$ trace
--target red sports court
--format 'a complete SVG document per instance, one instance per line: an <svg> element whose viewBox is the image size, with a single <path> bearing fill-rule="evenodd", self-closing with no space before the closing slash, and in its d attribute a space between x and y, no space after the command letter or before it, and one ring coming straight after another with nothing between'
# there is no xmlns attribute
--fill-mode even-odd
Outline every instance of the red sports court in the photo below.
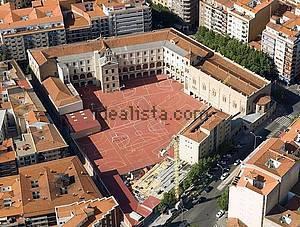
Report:
<svg viewBox="0 0 300 227"><path fill-rule="evenodd" d="M170 141L172 136L178 132L187 124L190 113L204 108L203 104L189 96L183 92L183 85L162 75L154 77L131 80L126 82L124 90L108 93L89 87L79 90L86 108L90 108L101 112L102 119L101 124L106 124L107 129L77 141L82 149L98 166L101 172L105 172L115 169L122 175L131 171L155 164L161 160L160 151L167 146ZM157 112L154 116L152 112L154 108ZM113 117L109 117L109 113L113 113ZM150 113L146 116L140 113ZM176 116L177 120L173 118L176 111ZM183 116L186 112L186 118ZM118 116L115 116L117 112Z"/></svg>

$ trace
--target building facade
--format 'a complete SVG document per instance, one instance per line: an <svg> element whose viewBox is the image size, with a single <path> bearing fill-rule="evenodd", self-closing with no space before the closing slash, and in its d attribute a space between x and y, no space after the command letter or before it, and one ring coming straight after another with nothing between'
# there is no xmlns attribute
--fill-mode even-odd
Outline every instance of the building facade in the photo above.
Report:
<svg viewBox="0 0 300 227"><path fill-rule="evenodd" d="M181 18L184 23L192 29L193 29L197 28L198 24L198 8L199 10L198 4L199 6L198 1L194 0L182 0L184 1L178 0L154 0L153 3L162 5L163 6L169 9L172 13L176 14L179 18Z"/></svg>
<svg viewBox="0 0 300 227"><path fill-rule="evenodd" d="M251 1L235 1L227 0L223 1L219 0L201 0L199 6L199 25L224 35L226 34L243 42L247 43L256 39L261 33L265 27L269 20L273 12L277 9L278 5L278 0L269 1L265 0L266 1L249 0Z"/></svg>
<svg viewBox="0 0 300 227"><path fill-rule="evenodd" d="M72 2L56 1L37 0L32 2L32 6L27 8L21 9L17 8L14 3L10 2L0 6L0 41L2 49L2 53L8 59L13 58L17 60L27 60L26 49L51 46L88 40L106 36L115 36L125 34L150 31L152 26L152 19L151 8L143 1L93 1L78 3Z"/></svg>
<svg viewBox="0 0 300 227"><path fill-rule="evenodd" d="M230 140L231 136L231 116L218 110L214 108L210 107L202 112L200 116L195 119L190 125L183 130L179 136L179 155L180 159L185 161L192 165L193 164L198 163L199 160L213 152L217 151L220 145L224 142Z"/></svg>
<svg viewBox="0 0 300 227"><path fill-rule="evenodd" d="M192 39L173 29L167 29L159 31L98 40L91 42L76 44L60 47L45 48L28 51L29 65L38 79L42 81L49 76L57 75L66 83L72 83L75 87L90 84L95 84L105 92L110 92L124 87L122 81L144 77L154 76L162 73L184 84L184 91L195 98L202 100L228 114L243 116L257 112L256 104L260 97L269 96L271 91L271 86L270 82L214 52ZM45 57L51 52L51 57Z"/></svg>
<svg viewBox="0 0 300 227"><path fill-rule="evenodd" d="M68 158L20 168L18 175L5 177L0 178L1 186L1 198L4 202L0 209L0 225L5 226L50 226L57 225L56 219L55 208L60 206L82 201L88 201L97 199L103 197L77 157L68 157Z"/></svg>
<svg viewBox="0 0 300 227"><path fill-rule="evenodd" d="M247 226L270 226L265 224L264 217L278 204L284 204L288 202L290 198L290 191L294 185L296 185L299 179L299 157L295 156L288 147L288 144L277 138L272 138L267 140L263 143L255 150L242 162L238 176L235 177L229 189L229 208L228 215L229 219L237 219Z"/></svg>
<svg viewBox="0 0 300 227"><path fill-rule="evenodd" d="M299 37L300 25L300 11L297 7L293 12L289 11L285 12L281 18L276 17L272 17L262 34L261 46L262 50L266 53L273 59L277 69L279 75L279 79L283 81L288 84L292 83L299 79L300 71L300 41Z"/></svg>

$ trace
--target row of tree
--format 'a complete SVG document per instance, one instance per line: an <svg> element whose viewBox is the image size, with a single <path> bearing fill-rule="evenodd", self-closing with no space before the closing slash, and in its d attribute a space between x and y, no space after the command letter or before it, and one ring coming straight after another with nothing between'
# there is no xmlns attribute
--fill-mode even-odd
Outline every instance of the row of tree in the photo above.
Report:
<svg viewBox="0 0 300 227"><path fill-rule="evenodd" d="M272 80L277 78L278 73L277 73L275 65L272 59L266 54L261 51L256 50L252 48L247 44L241 42L236 39L231 38L228 36L224 36L209 30L205 27L200 27L198 31L195 35L196 40L198 41L226 57L241 65L250 70L260 75Z"/></svg>

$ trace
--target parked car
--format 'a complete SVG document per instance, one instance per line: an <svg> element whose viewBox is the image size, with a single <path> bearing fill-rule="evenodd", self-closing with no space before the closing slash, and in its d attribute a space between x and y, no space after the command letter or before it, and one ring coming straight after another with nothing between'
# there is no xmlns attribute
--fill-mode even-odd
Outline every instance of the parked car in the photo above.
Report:
<svg viewBox="0 0 300 227"><path fill-rule="evenodd" d="M242 160L239 159L235 160L236 161L232 164L235 166L239 165L241 162L241 161Z"/></svg>
<svg viewBox="0 0 300 227"><path fill-rule="evenodd" d="M222 165L226 165L228 163L224 160L221 160L220 163Z"/></svg>
<svg viewBox="0 0 300 227"><path fill-rule="evenodd" d="M232 155L228 153L228 154L225 155L226 158L231 158L232 156Z"/></svg>
<svg viewBox="0 0 300 227"><path fill-rule="evenodd" d="M229 172L224 172L220 178L220 180L224 180L225 179L229 176Z"/></svg>
<svg viewBox="0 0 300 227"><path fill-rule="evenodd" d="M223 216L225 212L223 211L225 210L219 210L217 214L216 213L216 218L218 218L218 219Z"/></svg>
<svg viewBox="0 0 300 227"><path fill-rule="evenodd" d="M204 190L207 194L208 193L214 188L212 186L208 186L207 187L206 186Z"/></svg>

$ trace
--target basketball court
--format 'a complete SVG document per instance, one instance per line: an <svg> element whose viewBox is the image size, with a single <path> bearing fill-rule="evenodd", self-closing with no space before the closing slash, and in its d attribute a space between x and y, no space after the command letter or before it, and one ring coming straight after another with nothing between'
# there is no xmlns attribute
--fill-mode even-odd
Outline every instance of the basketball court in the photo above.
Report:
<svg viewBox="0 0 300 227"><path fill-rule="evenodd" d="M161 150L169 144L171 137L183 128L189 120L189 113L184 118L184 113L204 108L202 103L183 93L183 85L161 75L155 77L130 80L125 84L125 89L111 93L105 93L92 87L83 88L78 90L82 98L86 108L90 108L103 119L108 127L106 130L82 139L77 140L82 149L98 166L101 172L117 169L120 175L148 166L156 164L162 159L159 154ZM174 113L177 112L175 120ZM153 113L155 108L155 116Z"/></svg>

